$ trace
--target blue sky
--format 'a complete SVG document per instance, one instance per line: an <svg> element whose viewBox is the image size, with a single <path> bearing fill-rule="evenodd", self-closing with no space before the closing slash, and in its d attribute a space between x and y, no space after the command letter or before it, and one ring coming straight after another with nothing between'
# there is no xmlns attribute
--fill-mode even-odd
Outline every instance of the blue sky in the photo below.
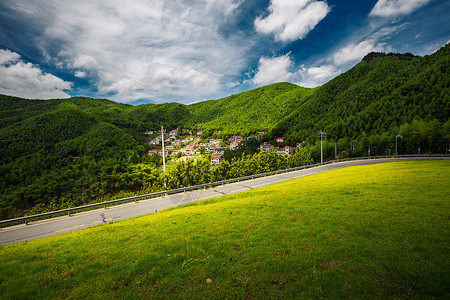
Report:
<svg viewBox="0 0 450 300"><path fill-rule="evenodd" d="M81 96L110 99L119 102L132 103L150 101L155 103L170 102L190 103L210 99L216 99L272 83L285 81L308 87L319 86L352 67L371 51L388 52L410 52L417 55L429 55L450 41L450 1L442 0L224 0L68 0L1 0L0 5L0 93L28 98L42 99Z"/></svg>

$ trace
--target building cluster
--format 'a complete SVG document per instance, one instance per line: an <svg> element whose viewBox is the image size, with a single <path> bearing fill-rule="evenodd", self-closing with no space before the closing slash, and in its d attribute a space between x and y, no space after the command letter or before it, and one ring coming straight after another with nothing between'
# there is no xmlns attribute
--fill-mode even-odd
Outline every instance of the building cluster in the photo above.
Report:
<svg viewBox="0 0 450 300"><path fill-rule="evenodd" d="M222 144L222 139L209 139L209 141L202 141L202 131L196 132L195 137L189 129L174 129L169 132L168 137L164 137L165 148L164 155L167 156L171 155L174 156L180 154L188 156L198 154L207 153L211 153L215 154ZM163 138L162 134L157 135L157 136L150 138L149 144L154 146L162 144L162 140ZM163 155L162 149L158 150L150 150L149 153L150 155L157 154L161 156ZM223 156L223 150L222 153Z"/></svg>
<svg viewBox="0 0 450 300"><path fill-rule="evenodd" d="M202 131L196 132L195 136L189 129L173 129L168 134L165 134L164 142L165 146L164 156L175 156L180 154L187 156L206 153L207 154L212 154L211 159L211 165L219 165L223 158L225 147L222 139L210 139L207 141L202 141ZM259 146L260 151L263 152L268 153L272 151L277 155L292 155L296 148L290 146L278 147L265 142ZM162 144L163 135L161 134L154 136L154 134L158 132L149 131L145 133L150 136L149 144L154 146ZM245 140L242 136L231 136L228 141L229 143L229 149L234 150ZM159 150L150 150L149 155L157 154L158 155L163 156L163 152L160 148ZM255 136L250 136L246 139L254 138L259 139L265 132L260 132ZM279 143L284 143L284 138L278 138L275 140ZM297 143L297 149L302 148L302 143Z"/></svg>
<svg viewBox="0 0 450 300"><path fill-rule="evenodd" d="M290 146L281 147L277 147L266 142L265 142L261 144L259 148L261 152L268 153L272 151L277 155L289 155L287 156L293 155L295 148Z"/></svg>

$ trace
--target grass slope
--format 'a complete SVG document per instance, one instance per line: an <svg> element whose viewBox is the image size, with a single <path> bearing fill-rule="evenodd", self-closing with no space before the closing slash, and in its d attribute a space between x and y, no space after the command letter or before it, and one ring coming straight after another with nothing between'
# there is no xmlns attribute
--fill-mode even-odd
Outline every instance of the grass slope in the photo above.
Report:
<svg viewBox="0 0 450 300"><path fill-rule="evenodd" d="M450 161L407 161L360 167L354 167L322 173L244 193L217 198L129 220L107 224L82 231L0 248L0 294L5 298L82 298L87 297L110 298L297 298L444 298L450 297L449 229ZM212 283L206 284L206 278L212 279Z"/></svg>

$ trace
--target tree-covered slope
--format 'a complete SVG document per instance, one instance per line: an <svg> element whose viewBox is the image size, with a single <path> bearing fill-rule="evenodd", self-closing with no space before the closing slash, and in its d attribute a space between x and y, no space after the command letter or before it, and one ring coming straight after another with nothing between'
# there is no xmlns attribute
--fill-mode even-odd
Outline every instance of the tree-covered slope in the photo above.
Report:
<svg viewBox="0 0 450 300"><path fill-rule="evenodd" d="M312 93L313 89L309 89L288 83L277 83L249 91L217 100L205 101L187 106L191 115L189 123L203 130L221 132L225 134L241 134L245 135L260 130L271 130L279 121L284 116L300 105L305 97Z"/></svg>
<svg viewBox="0 0 450 300"><path fill-rule="evenodd" d="M415 119L422 119L428 121L435 119L442 123L448 121L450 104L450 78L448 72L450 68L450 44L431 55L424 57L415 57L409 54L390 54L372 53L350 70L318 88L273 130L273 136L286 136L293 141L316 137L319 130L325 130L330 137L337 139L344 137L356 138L362 134L371 135L380 134L394 130L404 123L410 123Z"/></svg>

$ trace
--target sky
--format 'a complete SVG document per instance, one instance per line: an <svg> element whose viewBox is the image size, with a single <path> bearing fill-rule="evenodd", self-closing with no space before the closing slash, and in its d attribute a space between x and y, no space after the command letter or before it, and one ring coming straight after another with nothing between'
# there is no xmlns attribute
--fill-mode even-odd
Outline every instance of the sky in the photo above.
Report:
<svg viewBox="0 0 450 300"><path fill-rule="evenodd" d="M73 96L100 98L131 104L177 102L186 104L211 99L217 99L276 82L289 82L306 87L318 87L351 68L371 51L430 55L450 41L450 1L446 0L76 0L1 0L0 5L0 94L36 99L67 98Z"/></svg>

